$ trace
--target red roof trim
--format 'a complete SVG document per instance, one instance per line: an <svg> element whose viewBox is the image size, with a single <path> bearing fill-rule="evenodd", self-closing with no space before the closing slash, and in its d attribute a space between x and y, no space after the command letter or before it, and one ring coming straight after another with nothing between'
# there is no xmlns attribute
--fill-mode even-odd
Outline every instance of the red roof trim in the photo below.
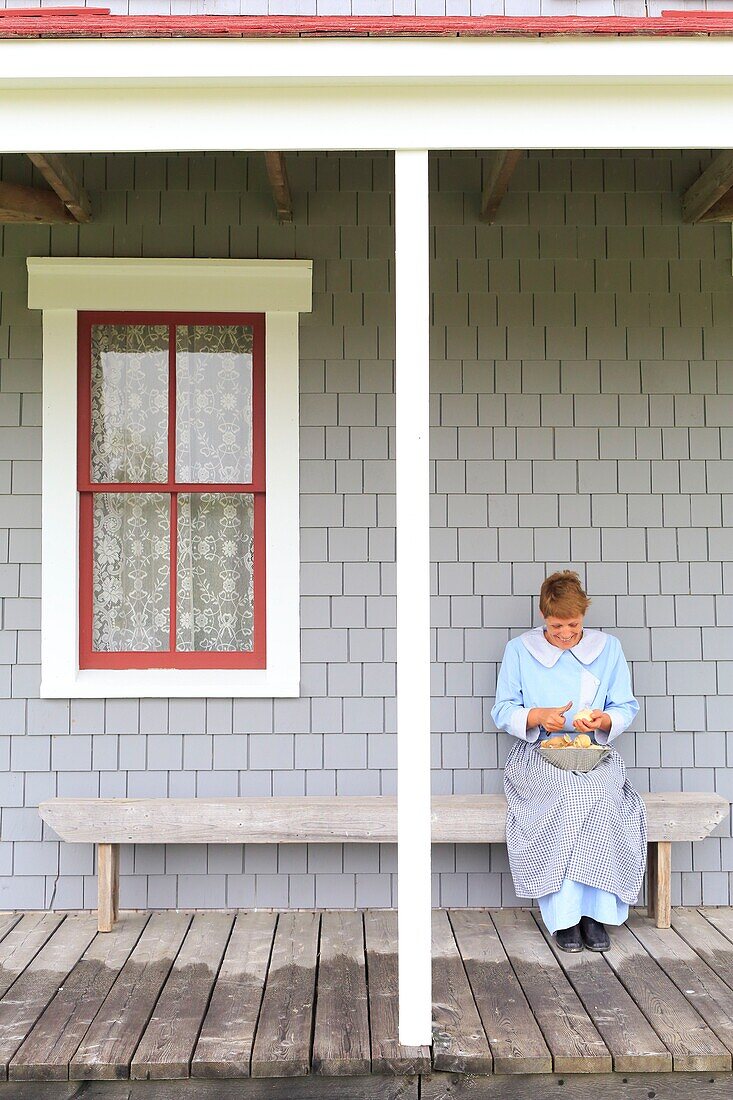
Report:
<svg viewBox="0 0 733 1100"><path fill-rule="evenodd" d="M499 16L471 17L393 17L187 16L150 15L138 16L111 16L108 9L88 8L48 9L6 9L0 13L0 38L286 38L319 37L485 37L591 36L700 37L733 36L733 11L664 11L660 17L622 17L554 16L525 17Z"/></svg>

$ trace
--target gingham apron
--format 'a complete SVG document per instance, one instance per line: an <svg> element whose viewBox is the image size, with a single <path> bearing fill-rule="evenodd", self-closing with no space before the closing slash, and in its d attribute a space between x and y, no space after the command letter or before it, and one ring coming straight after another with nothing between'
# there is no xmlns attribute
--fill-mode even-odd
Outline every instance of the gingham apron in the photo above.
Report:
<svg viewBox="0 0 733 1100"><path fill-rule="evenodd" d="M647 852L647 821L645 804L627 779L624 760L614 748L590 773L580 774L560 769L544 759L534 745L517 739L507 757L504 774L504 788L507 799L506 833L509 861L516 894L520 897L538 898L558 890L566 877L614 893L626 904L635 904L642 884Z"/></svg>

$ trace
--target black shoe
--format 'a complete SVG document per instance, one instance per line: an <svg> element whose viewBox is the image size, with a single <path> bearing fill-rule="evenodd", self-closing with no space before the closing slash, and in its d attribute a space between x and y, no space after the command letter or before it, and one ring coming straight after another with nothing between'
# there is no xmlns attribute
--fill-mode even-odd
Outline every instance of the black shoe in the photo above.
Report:
<svg viewBox="0 0 733 1100"><path fill-rule="evenodd" d="M610 947L610 938L603 924L587 916L582 916L579 925L583 943L588 950L595 951L607 951Z"/></svg>
<svg viewBox="0 0 733 1100"><path fill-rule="evenodd" d="M577 924L569 928L557 930L555 933L555 937L557 944L563 951L572 952L578 952L583 950L583 942L581 936L580 926Z"/></svg>

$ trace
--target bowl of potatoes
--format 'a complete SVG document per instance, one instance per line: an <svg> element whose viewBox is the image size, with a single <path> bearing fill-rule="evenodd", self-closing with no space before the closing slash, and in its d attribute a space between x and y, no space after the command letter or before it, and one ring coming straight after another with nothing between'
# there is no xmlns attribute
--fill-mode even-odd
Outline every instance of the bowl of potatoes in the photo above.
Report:
<svg viewBox="0 0 733 1100"><path fill-rule="evenodd" d="M581 773L591 772L611 751L608 747L595 744L588 734L580 733L573 736L568 733L561 733L537 742L537 750L543 758L555 766L565 770ZM588 717L589 711L580 711L573 719Z"/></svg>

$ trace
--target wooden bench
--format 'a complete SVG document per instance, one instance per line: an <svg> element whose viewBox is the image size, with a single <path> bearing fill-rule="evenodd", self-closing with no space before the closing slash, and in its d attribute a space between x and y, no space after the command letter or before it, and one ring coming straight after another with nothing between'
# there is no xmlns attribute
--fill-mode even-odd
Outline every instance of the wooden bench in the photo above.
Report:
<svg viewBox="0 0 733 1100"><path fill-rule="evenodd" d="M119 884L119 844L230 843L395 843L397 838L396 798L384 796L353 797L124 799L120 798L52 798L39 805L40 816L64 841L94 843L97 847L98 893L98 930L111 931L117 917ZM647 893L649 916L655 919L657 927L671 927L671 844L675 841L701 840L710 834L728 813L729 805L720 795L705 793L655 793L642 795L648 811ZM432 843L499 843L505 840L506 801L503 795L452 795L432 797Z"/></svg>

